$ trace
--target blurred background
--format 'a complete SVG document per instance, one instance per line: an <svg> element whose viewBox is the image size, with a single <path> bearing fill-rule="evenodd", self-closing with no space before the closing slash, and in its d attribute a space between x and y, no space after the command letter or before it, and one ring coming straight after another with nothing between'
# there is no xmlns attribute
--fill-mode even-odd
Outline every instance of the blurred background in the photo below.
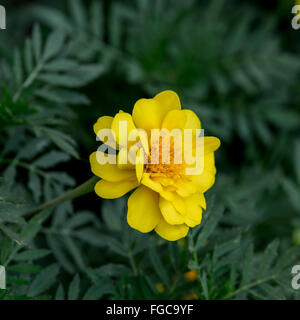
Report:
<svg viewBox="0 0 300 320"><path fill-rule="evenodd" d="M282 0L267 2L248 0L181 1L177 0L30 1L10 0L0 2L6 8L7 20L6 30L0 31L0 262L8 271L8 289L0 292L0 299L218 299L299 299L299 293L291 288L291 266L299 262L300 228L300 45L300 31L292 28L294 1ZM216 155L217 176L215 185L207 194L209 209L203 216L203 223L185 240L170 244L151 234L142 235L126 225L126 198L112 201L102 200L92 193L44 212L26 222L21 216L26 210L63 194L91 177L88 156L99 147L93 131L93 125L101 115L113 115L121 109L130 113L136 100L142 97L150 97L167 88L179 93L183 107L193 109L200 118L206 135L218 136L222 144ZM188 279L183 275L190 270L196 270L195 279Z"/></svg>

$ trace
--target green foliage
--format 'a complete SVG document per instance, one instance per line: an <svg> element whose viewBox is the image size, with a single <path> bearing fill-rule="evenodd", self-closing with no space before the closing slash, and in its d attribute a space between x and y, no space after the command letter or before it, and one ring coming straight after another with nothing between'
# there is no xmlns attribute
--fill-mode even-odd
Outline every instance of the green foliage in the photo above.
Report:
<svg viewBox="0 0 300 320"><path fill-rule="evenodd" d="M0 291L0 299L67 299L71 300L124 299L184 299L192 294L200 299L299 299L299 293L291 288L291 267L300 262L300 140L299 47L297 43L297 32L285 27L285 19L291 19L290 9L266 10L250 1L184 1L176 0L94 1L66 0L27 4L17 10L13 5L9 8L8 29L0 33L0 262L7 270L7 290ZM207 211L203 212L203 221L183 240L170 243L159 238L154 233L142 234L129 228L126 221L126 197L116 200L101 200L93 194L73 201L68 201L25 219L22 215L29 210L64 194L91 176L88 155L98 147L91 127L101 115L112 115L120 109L131 111L134 101L142 97L151 96L164 89L177 90L184 107L193 109L200 117L205 130L221 139L222 145L216 156L217 175L215 187L207 193ZM197 270L198 278L189 283L183 276L189 270Z"/></svg>

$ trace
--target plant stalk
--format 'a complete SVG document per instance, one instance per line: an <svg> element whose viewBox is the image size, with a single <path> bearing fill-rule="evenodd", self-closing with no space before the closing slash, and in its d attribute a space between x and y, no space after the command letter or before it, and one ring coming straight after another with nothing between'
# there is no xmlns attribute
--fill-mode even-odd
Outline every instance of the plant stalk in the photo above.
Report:
<svg viewBox="0 0 300 320"><path fill-rule="evenodd" d="M62 203L79 197L86 194L90 193L94 188L95 184L99 181L99 177L93 177L81 185L80 185L74 189L57 198L36 207L24 213L22 216L27 219L31 217L37 213L43 210L51 208L58 205Z"/></svg>

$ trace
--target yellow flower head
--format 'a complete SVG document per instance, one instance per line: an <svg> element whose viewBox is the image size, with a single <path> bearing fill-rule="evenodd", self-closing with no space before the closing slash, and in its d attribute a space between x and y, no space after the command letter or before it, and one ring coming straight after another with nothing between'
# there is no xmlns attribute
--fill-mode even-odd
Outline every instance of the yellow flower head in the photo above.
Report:
<svg viewBox="0 0 300 320"><path fill-rule="evenodd" d="M198 275L197 270L191 270L189 271L185 273L184 274L184 278L187 280L185 281L191 282L195 281L197 279Z"/></svg>
<svg viewBox="0 0 300 320"><path fill-rule="evenodd" d="M204 137L199 119L195 113L190 110L181 108L181 104L178 96L175 92L168 90L158 94L152 99L140 99L135 103L132 114L121 111L113 117L102 116L93 127L98 139L104 142L90 157L91 168L93 173L102 179L95 185L95 192L102 198L111 199L120 197L132 190L137 189L129 196L128 203L127 222L131 227L144 233L154 230L163 238L170 241L175 241L186 236L190 227L200 224L202 216L202 209L206 209L206 203L204 193L214 184L216 171L214 159L214 153L220 146L219 138L212 137ZM111 147L118 151L117 155L106 153Z"/></svg>
<svg viewBox="0 0 300 320"><path fill-rule="evenodd" d="M185 295L184 295L183 299L186 300L198 300L199 298L197 294L193 291L189 293Z"/></svg>
<svg viewBox="0 0 300 320"><path fill-rule="evenodd" d="M156 288L159 293L163 293L165 290L163 283L157 283L156 286Z"/></svg>

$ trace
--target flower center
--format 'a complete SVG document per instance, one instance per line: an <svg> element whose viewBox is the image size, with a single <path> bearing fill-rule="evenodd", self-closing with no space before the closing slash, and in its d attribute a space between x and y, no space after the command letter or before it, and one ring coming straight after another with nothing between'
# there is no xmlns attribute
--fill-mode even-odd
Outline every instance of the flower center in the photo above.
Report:
<svg viewBox="0 0 300 320"><path fill-rule="evenodd" d="M185 166L182 162L182 150L181 146L174 146L174 142L171 138L171 144L165 144L160 141L160 143L151 145L150 150L150 154L148 157L148 162L145 166L145 171L151 174L151 177L159 177L163 176L168 178L177 179L182 178L185 174Z"/></svg>

